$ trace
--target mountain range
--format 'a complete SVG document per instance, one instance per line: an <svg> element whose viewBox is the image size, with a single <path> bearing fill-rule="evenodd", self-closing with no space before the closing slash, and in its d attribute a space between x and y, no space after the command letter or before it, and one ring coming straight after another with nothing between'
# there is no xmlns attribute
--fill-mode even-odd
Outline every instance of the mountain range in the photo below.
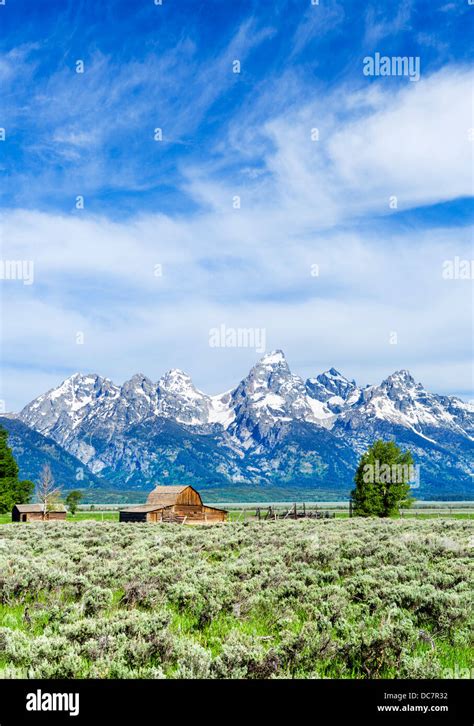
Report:
<svg viewBox="0 0 474 726"><path fill-rule="evenodd" d="M319 500L346 497L353 484L353 477L359 456L376 438L391 439L411 451L420 474L415 497L429 499L470 499L473 491L474 406L457 398L430 393L405 370L397 371L377 385L360 387L333 368L306 381L291 372L282 350L266 354L237 386L224 394L209 396L197 389L188 374L174 368L156 382L139 373L120 386L101 376L74 374L57 387L32 400L20 413L2 417L1 422L10 432L10 439L24 478L37 479L42 464L50 463L57 481L67 488L115 489L130 492L147 490L157 483L190 483L205 491L209 500L267 500L301 498Z"/></svg>

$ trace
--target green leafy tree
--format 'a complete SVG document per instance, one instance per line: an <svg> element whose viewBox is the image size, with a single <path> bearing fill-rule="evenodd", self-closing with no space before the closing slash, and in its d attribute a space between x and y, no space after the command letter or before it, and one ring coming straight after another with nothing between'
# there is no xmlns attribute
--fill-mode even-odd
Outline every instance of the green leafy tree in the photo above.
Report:
<svg viewBox="0 0 474 726"><path fill-rule="evenodd" d="M392 441L377 440L361 458L355 476L355 488L351 493L353 504L353 511L355 516L368 516L389 517L398 514L400 507L406 508L410 506L413 501L410 496L410 481L415 480L415 470L412 456L409 451L404 452Z"/></svg>
<svg viewBox="0 0 474 726"><path fill-rule="evenodd" d="M14 505L29 502L34 490L34 485L32 481L18 479L19 469L11 449L8 445L8 433L6 429L0 426L0 513L10 512Z"/></svg>
<svg viewBox="0 0 474 726"><path fill-rule="evenodd" d="M81 492L77 490L72 490L74 491L69 492L65 500L65 502L70 512L74 515L81 500L83 496Z"/></svg>

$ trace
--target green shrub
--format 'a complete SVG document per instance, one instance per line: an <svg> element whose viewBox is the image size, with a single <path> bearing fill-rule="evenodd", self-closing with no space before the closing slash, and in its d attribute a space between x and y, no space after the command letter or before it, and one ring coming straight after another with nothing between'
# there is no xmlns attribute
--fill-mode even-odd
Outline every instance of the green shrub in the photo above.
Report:
<svg viewBox="0 0 474 726"><path fill-rule="evenodd" d="M467 520L411 520L335 519L245 523L213 528L190 528L151 524L128 526L113 522L35 523L24 526L3 525L2 538L7 544L0 549L0 675L7 678L317 678L441 678L456 667L461 674L469 669L467 655L472 647L473 613L472 523Z"/></svg>

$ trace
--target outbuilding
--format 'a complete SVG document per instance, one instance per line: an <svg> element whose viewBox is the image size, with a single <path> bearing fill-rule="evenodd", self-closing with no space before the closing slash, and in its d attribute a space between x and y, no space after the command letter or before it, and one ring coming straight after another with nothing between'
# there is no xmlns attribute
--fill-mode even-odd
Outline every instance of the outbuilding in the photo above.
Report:
<svg viewBox="0 0 474 726"><path fill-rule="evenodd" d="M121 509L119 518L121 522L174 522L190 524L210 524L227 520L227 511L203 504L200 494L192 486L186 485L179 486L171 485L159 485L148 495L147 504Z"/></svg>
<svg viewBox="0 0 474 726"><path fill-rule="evenodd" d="M42 504L38 503L39 504L15 504L12 510L12 522L18 522L41 521L62 520L66 520L67 513L65 508L61 505L55 505L54 509L45 512Z"/></svg>

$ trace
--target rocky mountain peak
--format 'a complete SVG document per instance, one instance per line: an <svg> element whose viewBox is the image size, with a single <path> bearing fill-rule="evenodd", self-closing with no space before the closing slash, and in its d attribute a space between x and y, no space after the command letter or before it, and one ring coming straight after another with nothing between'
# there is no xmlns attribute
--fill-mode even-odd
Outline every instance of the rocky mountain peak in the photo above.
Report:
<svg viewBox="0 0 474 726"><path fill-rule="evenodd" d="M96 374L73 374L57 387L40 396L23 409L18 418L31 428L50 437L97 473L110 466L116 467L127 450L130 436L144 436L140 446L145 446L148 437L162 430L174 431L173 436L181 435L171 421L185 429L185 437L196 435L196 442L204 441L203 434L215 441L219 452L228 451L230 457L265 456L290 436L334 436L332 446L348 442L359 452L376 436L383 437L394 430L419 437L415 441L455 443L463 451L473 444L474 420L472 406L453 398L429 393L405 370L395 371L380 384L361 389L333 367L306 381L292 373L281 349L264 355L234 389L222 395L209 396L198 390L187 373L178 369L169 370L155 383L141 373L135 374L120 387ZM154 450L150 454L150 467L157 454ZM129 464L135 472L136 459ZM173 458L176 452L170 449L169 454Z"/></svg>
<svg viewBox="0 0 474 726"><path fill-rule="evenodd" d="M242 387L252 393L259 388L263 388L275 391L280 387L283 381L291 378L291 372L285 357L282 351L277 350L263 356L251 369L248 375L242 381L238 388Z"/></svg>
<svg viewBox="0 0 474 726"><path fill-rule="evenodd" d="M383 381L382 380L381 386L385 388L391 388L395 387L402 388L412 388L417 387L422 388L421 384L417 384L415 380L408 370L402 369L403 370L396 371L390 375Z"/></svg>
<svg viewBox="0 0 474 726"><path fill-rule="evenodd" d="M272 367L284 367L289 369L285 356L282 350L278 349L268 353L263 356L257 364L257 366Z"/></svg>
<svg viewBox="0 0 474 726"><path fill-rule="evenodd" d="M303 379L291 372L282 350L276 350L267 354L253 366L249 373L232 393L230 404L235 413L230 429L232 434L248 445L265 442L274 437L280 425L293 421L303 421L318 423L332 415L323 405L311 400L307 393Z"/></svg>
<svg viewBox="0 0 474 726"><path fill-rule="evenodd" d="M211 401L210 397L198 390L194 385L190 376L179 369L171 369L161 377L157 384L158 404L157 414L190 425L196 425L208 423L211 406Z"/></svg>
<svg viewBox="0 0 474 726"><path fill-rule="evenodd" d="M190 390L198 392L192 381L191 377L180 369L171 369L162 376L158 382L157 386L159 390L171 393L182 394Z"/></svg>
<svg viewBox="0 0 474 726"><path fill-rule="evenodd" d="M143 374L139 373L134 375L127 381L123 384L121 388L123 392L132 392L145 389L150 390L154 389L154 384L148 377Z"/></svg>
<svg viewBox="0 0 474 726"><path fill-rule="evenodd" d="M337 370L334 367L313 378L309 378L306 382L306 388L309 396L314 399L326 403L331 411L335 413L339 413L347 403L355 403L359 396L359 390L354 380L350 381Z"/></svg>

